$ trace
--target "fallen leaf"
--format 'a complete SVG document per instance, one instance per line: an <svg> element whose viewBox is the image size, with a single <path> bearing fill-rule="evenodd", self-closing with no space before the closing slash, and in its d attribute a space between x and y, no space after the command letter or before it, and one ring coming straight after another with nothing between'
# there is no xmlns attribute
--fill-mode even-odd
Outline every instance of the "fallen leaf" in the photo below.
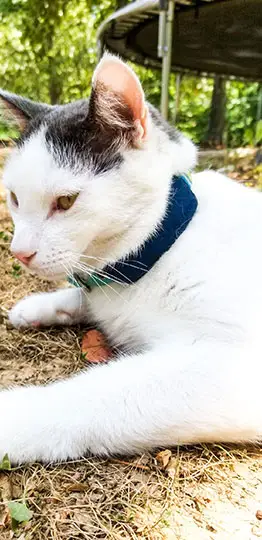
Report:
<svg viewBox="0 0 262 540"><path fill-rule="evenodd" d="M82 342L82 354L87 361L91 363L100 363L105 362L112 356L112 352L107 343L105 338L101 332L97 330L89 330L84 336Z"/></svg>
<svg viewBox="0 0 262 540"><path fill-rule="evenodd" d="M88 490L89 488L90 487L86 484L82 483L74 483L66 486L66 491L69 492L83 492Z"/></svg>
<svg viewBox="0 0 262 540"><path fill-rule="evenodd" d="M59 503L61 502L61 498L56 497L52 496L53 497L47 497L46 500L48 503Z"/></svg>
<svg viewBox="0 0 262 540"><path fill-rule="evenodd" d="M3 513L1 514L0 523L0 528L5 528L10 527L11 521L10 515L8 509L5 509Z"/></svg>
<svg viewBox="0 0 262 540"><path fill-rule="evenodd" d="M171 457L169 460L167 465L165 469L169 477L173 479L175 478L177 473L178 461L176 457Z"/></svg>
<svg viewBox="0 0 262 540"><path fill-rule="evenodd" d="M0 478L0 501L7 501L11 499L12 499L13 495L12 485L12 481L10 475L3 473L1 473Z"/></svg>
<svg viewBox="0 0 262 540"><path fill-rule="evenodd" d="M59 518L59 519L64 520L68 519L70 516L70 510L63 510L58 514Z"/></svg>
<svg viewBox="0 0 262 540"><path fill-rule="evenodd" d="M8 508L12 522L12 526L13 530L16 530L19 524L22 523L26 523L31 519L32 515L32 513L28 508L25 503L18 502L14 501L12 501L7 504Z"/></svg>
<svg viewBox="0 0 262 540"><path fill-rule="evenodd" d="M166 450L161 451L156 455L156 459L158 464L161 468L166 469L167 466L171 458L172 454L170 450L166 449Z"/></svg>

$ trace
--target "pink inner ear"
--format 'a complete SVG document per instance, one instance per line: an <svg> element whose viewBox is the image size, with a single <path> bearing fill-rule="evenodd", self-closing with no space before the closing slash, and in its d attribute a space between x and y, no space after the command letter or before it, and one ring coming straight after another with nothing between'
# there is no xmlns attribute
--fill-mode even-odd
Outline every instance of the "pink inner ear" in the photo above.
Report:
<svg viewBox="0 0 262 540"><path fill-rule="evenodd" d="M124 63L119 60L114 60L108 59L101 62L101 67L98 67L96 80L102 83L113 92L122 95L125 101L133 111L134 119L139 121L143 127L143 119L145 115L144 98L142 89L139 81L133 73Z"/></svg>

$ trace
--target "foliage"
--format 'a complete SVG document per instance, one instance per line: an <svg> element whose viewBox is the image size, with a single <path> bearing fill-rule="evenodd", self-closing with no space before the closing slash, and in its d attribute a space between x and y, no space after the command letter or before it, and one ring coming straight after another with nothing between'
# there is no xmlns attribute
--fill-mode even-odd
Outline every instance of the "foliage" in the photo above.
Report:
<svg viewBox="0 0 262 540"><path fill-rule="evenodd" d="M10 501L7 506L9 511L12 525L12 528L15 532L19 525L20 524L25 524L31 519L33 514L32 513L28 508L25 502Z"/></svg>
<svg viewBox="0 0 262 540"><path fill-rule="evenodd" d="M178 117L177 122L179 129L189 136L197 143L204 141L206 137L206 132L207 132L213 83L211 79L191 77L187 76L182 79L181 90L181 97ZM172 100L171 102L171 109L172 107Z"/></svg>
<svg viewBox="0 0 262 540"><path fill-rule="evenodd" d="M89 8L87 2L83 0L58 0L46 2L31 0L24 0L17 11L8 15L3 15L0 24L0 36L2 43L1 53L0 74L1 85L11 89L18 93L23 93L32 98L53 103L70 100L88 92L92 70L95 62L95 31L94 27L95 13L95 7Z"/></svg>
<svg viewBox="0 0 262 540"><path fill-rule="evenodd" d="M6 453L0 463L0 471L3 470L11 470L11 464L9 458L7 454ZM5 232L1 231L3 234L4 237L6 234ZM0 237L1 239L1 235Z"/></svg>
<svg viewBox="0 0 262 540"><path fill-rule="evenodd" d="M123 4L122 0L47 0L0 0L0 38L1 42L0 65L0 86L15 92L23 94L33 99L54 103L65 102L89 95L92 73L96 60L96 43L95 38L97 27L105 17L117 7ZM226 141L231 147L256 142L256 110L259 87L258 83L227 82ZM213 83L211 79L184 76L182 80L179 113L176 122L179 128L192 137L195 142L200 143L206 139ZM149 100L158 107L160 102L161 72L135 66L135 68L141 79ZM170 84L170 120L174 123L175 107L175 75L172 74ZM0 123L0 139L7 137L6 126ZM13 131L7 134L13 137Z"/></svg>
<svg viewBox="0 0 262 540"><path fill-rule="evenodd" d="M8 507L10 512L11 517L17 522L20 523L28 521L32 516L32 512L29 511L25 503L15 502L16 501L12 501L8 503Z"/></svg>
<svg viewBox="0 0 262 540"><path fill-rule="evenodd" d="M227 84L227 142L230 147L234 147L242 145L251 144L255 144L257 102L259 93L259 83L231 82Z"/></svg>
<svg viewBox="0 0 262 540"><path fill-rule="evenodd" d="M3 120L2 122L0 119L0 140L4 141L4 140L8 141L10 139L14 139L17 137L18 133L16 128L10 124L8 122L8 124Z"/></svg>
<svg viewBox="0 0 262 540"><path fill-rule="evenodd" d="M259 120L256 126L255 136L255 140L257 144L262 143L262 119L260 120Z"/></svg>

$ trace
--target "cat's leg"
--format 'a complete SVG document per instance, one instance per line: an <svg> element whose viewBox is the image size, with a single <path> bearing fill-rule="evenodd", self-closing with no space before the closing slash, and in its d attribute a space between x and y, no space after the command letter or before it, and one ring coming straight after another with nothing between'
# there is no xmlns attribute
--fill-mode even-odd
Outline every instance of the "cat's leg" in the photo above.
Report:
<svg viewBox="0 0 262 540"><path fill-rule="evenodd" d="M154 447L203 441L254 441L260 439L262 432L262 394L261 389L262 371L261 354L253 350L245 351L243 347L224 346L213 344L201 345L197 343L192 346L165 346L137 356L129 356L103 366L99 366L65 381L54 383L45 387L29 387L0 392L1 427L0 440L0 457L7 453L14 463L35 460L46 462L70 458L77 458L89 451L96 454L131 453Z"/></svg>
<svg viewBox="0 0 262 540"><path fill-rule="evenodd" d="M87 302L86 293L80 288L65 288L54 292L46 293L33 294L19 301L11 310L9 314L10 321L14 327L47 326L60 324L61 325L69 325L87 321Z"/></svg>

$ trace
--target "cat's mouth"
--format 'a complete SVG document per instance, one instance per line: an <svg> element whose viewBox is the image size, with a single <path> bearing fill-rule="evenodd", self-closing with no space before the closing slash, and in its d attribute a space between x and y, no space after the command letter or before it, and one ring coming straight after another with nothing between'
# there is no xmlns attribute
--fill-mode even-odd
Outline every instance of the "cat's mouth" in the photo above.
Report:
<svg viewBox="0 0 262 540"><path fill-rule="evenodd" d="M46 281L52 282L53 281L60 281L65 280L69 277L69 273L65 269L56 267L58 268L54 269L49 266L44 266L36 265L38 266L32 264L26 265L19 261L20 266L29 274L33 277L37 277Z"/></svg>

